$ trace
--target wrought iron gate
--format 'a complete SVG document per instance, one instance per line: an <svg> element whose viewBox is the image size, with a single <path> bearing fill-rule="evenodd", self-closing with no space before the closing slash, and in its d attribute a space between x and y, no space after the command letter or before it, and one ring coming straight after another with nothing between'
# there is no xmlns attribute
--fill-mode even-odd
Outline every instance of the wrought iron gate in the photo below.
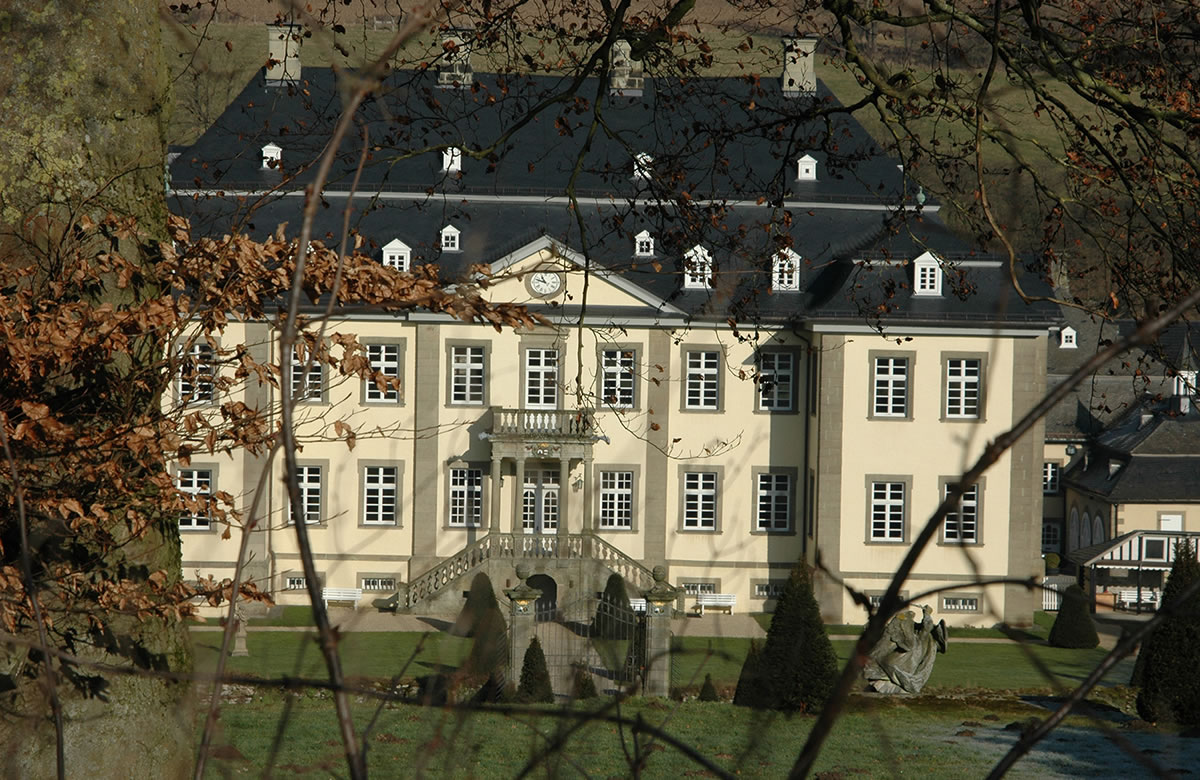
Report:
<svg viewBox="0 0 1200 780"><path fill-rule="evenodd" d="M573 695L576 675L591 674L598 692L614 693L640 681L646 657L646 616L622 609L601 598L586 598L555 609L542 609L537 612L534 632L543 650L555 693L559 695Z"/></svg>

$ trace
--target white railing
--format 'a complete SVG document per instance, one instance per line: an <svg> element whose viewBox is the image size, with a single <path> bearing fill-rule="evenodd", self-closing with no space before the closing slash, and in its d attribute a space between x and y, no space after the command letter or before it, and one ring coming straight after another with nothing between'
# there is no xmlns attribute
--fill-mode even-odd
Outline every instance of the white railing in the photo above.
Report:
<svg viewBox="0 0 1200 780"><path fill-rule="evenodd" d="M439 594L456 581L493 559L510 559L515 563L518 559L586 559L595 560L621 576L633 587L644 590L653 586L653 577L650 570L606 541L590 534L512 534L490 533L412 580L408 586L405 604L410 608Z"/></svg>
<svg viewBox="0 0 1200 780"><path fill-rule="evenodd" d="M1042 597L1043 603L1042 607L1043 611L1058 611L1062 601L1062 591L1075 582L1075 577L1067 574L1044 577L1043 584Z"/></svg>
<svg viewBox="0 0 1200 780"><path fill-rule="evenodd" d="M593 411L589 409L565 410L505 409L493 407L492 436L548 437L583 437L591 435L594 430Z"/></svg>

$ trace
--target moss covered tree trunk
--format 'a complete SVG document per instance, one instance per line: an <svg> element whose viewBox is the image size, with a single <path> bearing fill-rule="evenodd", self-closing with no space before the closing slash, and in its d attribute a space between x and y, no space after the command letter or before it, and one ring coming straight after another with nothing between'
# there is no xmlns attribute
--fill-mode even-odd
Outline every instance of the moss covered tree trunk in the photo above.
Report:
<svg viewBox="0 0 1200 780"><path fill-rule="evenodd" d="M166 237L164 166L169 87L156 1L110 0L98 4L61 0L14 0L0 7L0 38L5 56L0 88L0 269L33 266L36 270L21 282L33 296L51 296L70 250L79 251L79 225L111 215L137 220L138 235L122 232L115 246L147 273L131 284L102 276L80 295L85 306L128 306L159 291L151 266L155 241ZM34 586L44 614L50 616L49 644L80 659L138 672L126 675L86 663L56 662L54 690L60 702L66 777L183 777L193 764L193 720L187 702L190 686L143 672L189 673L192 665L185 623L147 617L140 591L161 593L181 576L177 514L154 509L164 478L162 457L117 449L105 455L119 479L108 481L86 466L87 452L40 452L16 440L17 473L25 489ZM161 384L148 369L159 358L163 345L147 333L114 358L111 354L86 367L65 364L58 377L19 377L0 389L0 409L11 422L30 410L4 394L35 389L26 400L47 405L49 414L73 430L93 433L157 419ZM54 776L56 769L56 731L41 659L26 646L8 644L0 657L0 744L8 771L24 777ZM0 463L2 558L6 574L22 570L12 464ZM89 509L87 525L71 524L53 506L73 498ZM36 625L16 610L8 617L22 642L38 642ZM114 582L129 590L130 600L112 599ZM5 598L24 588L8 582Z"/></svg>

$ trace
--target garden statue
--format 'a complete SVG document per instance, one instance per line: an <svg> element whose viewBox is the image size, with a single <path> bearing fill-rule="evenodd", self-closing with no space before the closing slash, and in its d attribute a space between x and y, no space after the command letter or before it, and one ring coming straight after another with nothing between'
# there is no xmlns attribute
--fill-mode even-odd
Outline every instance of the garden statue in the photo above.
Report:
<svg viewBox="0 0 1200 780"><path fill-rule="evenodd" d="M932 608L926 604L923 609L923 620L918 624L911 611L898 614L888 623L882 638L870 653L864 671L869 686L877 692L891 694L904 692L914 694L919 693L931 675L935 654L946 652L947 632L944 619L935 625L931 619Z"/></svg>

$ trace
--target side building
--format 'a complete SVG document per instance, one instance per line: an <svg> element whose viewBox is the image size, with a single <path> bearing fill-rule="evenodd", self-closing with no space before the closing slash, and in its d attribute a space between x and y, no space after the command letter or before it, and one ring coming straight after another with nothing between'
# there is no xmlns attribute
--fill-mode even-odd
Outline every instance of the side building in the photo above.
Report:
<svg viewBox="0 0 1200 780"><path fill-rule="evenodd" d="M903 173L837 105L812 72L812 42L792 42L780 80L698 79L686 86L644 77L618 54L607 87L589 78L579 94L601 95L612 134L588 147L544 116L500 160L475 159L476 141L511 120L495 75L473 73L459 46L446 71L396 72L362 112L373 137L400 137L423 154L378 151L358 176L368 196L349 192L349 167L327 189L314 235L332 244L346 216L381 263L402 274L432 263L444 280L486 279L489 300L525 304L547 324L512 330L416 310L394 313L340 306L323 325L327 341L353 332L381 380L348 379L279 350L269 323L239 320L192 343L193 364L212 367L180 380L180 400L213 409L238 400L267 414L284 400L273 386L250 379L226 397L215 392L229 356L243 350L264 364L297 361L291 396L297 398L301 497L322 584L399 597L407 609L453 613L475 572L487 571L497 587L515 584L514 562L528 561L546 602L560 606L595 594L614 570L636 588L649 587L651 567L665 565L686 609L700 593L733 594L736 611L770 611L790 568L801 560L818 567L818 596L826 619L845 624L865 619L850 590L876 598L953 481L1045 392L1047 333L1058 312L1009 301L1006 268L956 239L937 219L936 206L907 191ZM309 171L292 163L320 151L330 118L315 108L337 104L334 75L273 55L287 75L261 73L170 171L175 203L199 231L267 234L282 222L296 224ZM1042 429L1036 426L966 495L920 560L905 592L954 624L1026 623L1037 595L1020 586L979 583L1037 575L1042 507ZM258 499L263 521L251 535L246 570L288 604L307 600L279 462L240 451L232 457L195 455L175 472L183 490L230 493L240 507ZM182 517L184 572L231 576L239 545L204 515ZM677 195L714 137L737 166L707 164L706 188ZM430 97L463 120L451 133L443 122L397 121ZM749 109L787 117L815 115L783 140L746 116ZM527 77L518 84L533 96L560 87L549 78ZM572 199L555 182L576 171ZM681 199L702 205L705 220L677 205Z"/></svg>

